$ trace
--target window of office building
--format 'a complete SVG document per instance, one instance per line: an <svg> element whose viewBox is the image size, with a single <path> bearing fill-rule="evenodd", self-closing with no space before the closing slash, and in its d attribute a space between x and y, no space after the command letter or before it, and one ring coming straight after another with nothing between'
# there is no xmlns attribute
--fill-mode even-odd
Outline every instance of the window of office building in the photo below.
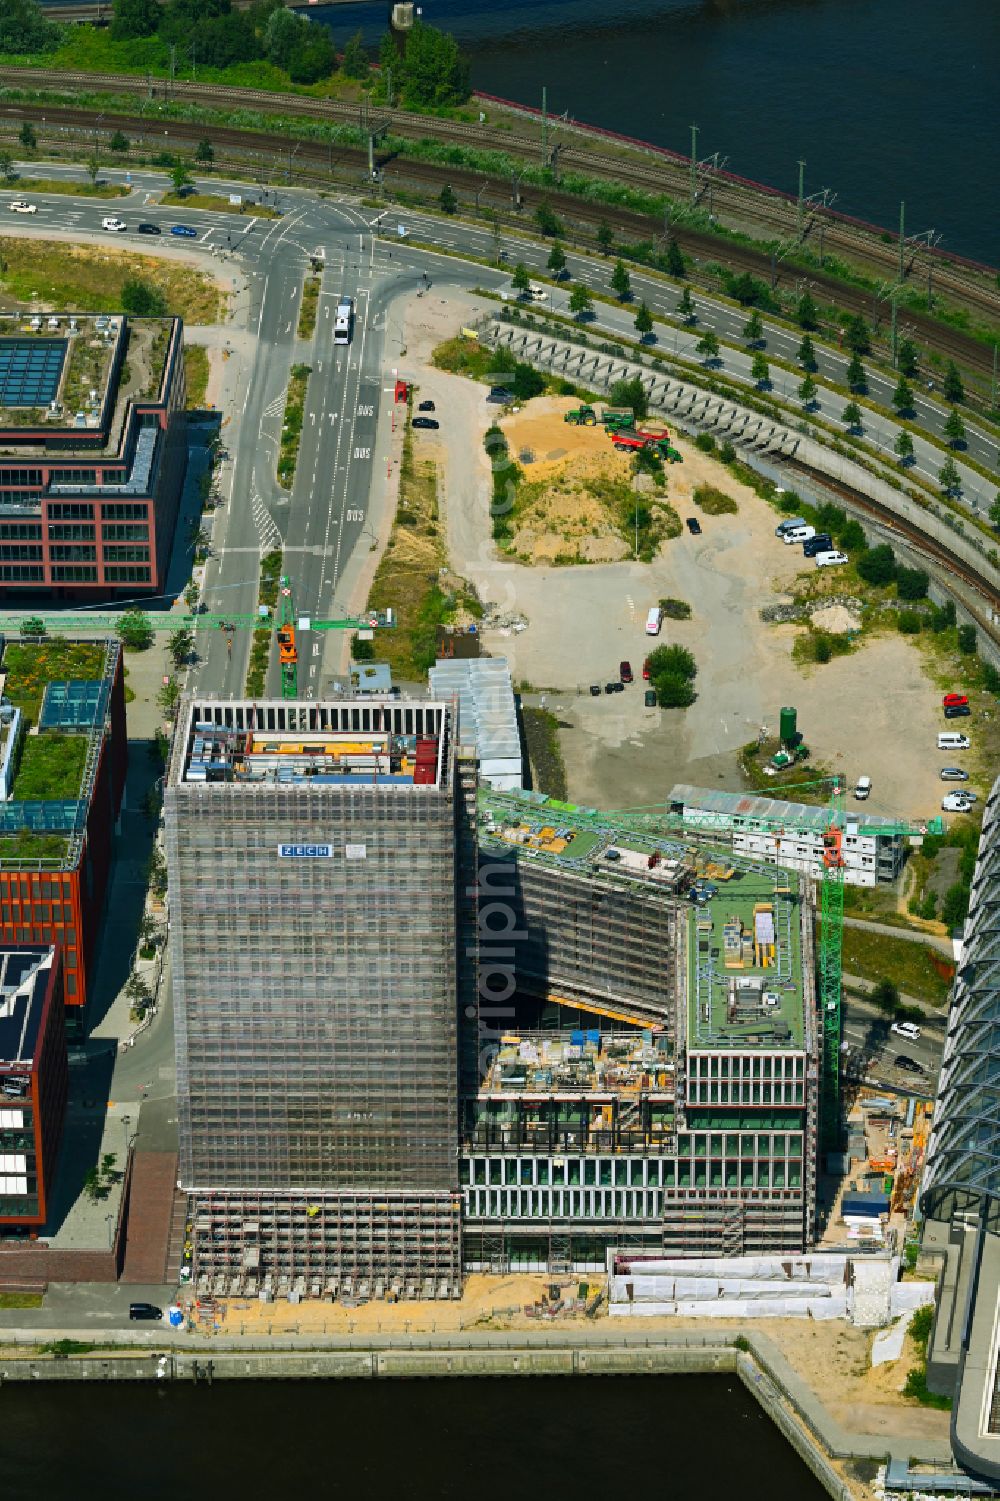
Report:
<svg viewBox="0 0 1000 1501"><path fill-rule="evenodd" d="M8 544L0 543L0 559L24 560L39 559L43 558L43 551L40 544Z"/></svg>
<svg viewBox="0 0 1000 1501"><path fill-rule="evenodd" d="M148 582L151 577L151 571L148 565L144 567L137 565L115 565L107 564L104 571L106 582Z"/></svg>
<svg viewBox="0 0 1000 1501"><path fill-rule="evenodd" d="M128 545L120 546L104 546L103 555L105 561L114 563L129 562L149 562L149 546Z"/></svg>
<svg viewBox="0 0 1000 1501"><path fill-rule="evenodd" d="M89 542L95 539L95 528L93 524L81 523L58 523L48 525L48 535L50 542L61 541L65 542L74 541Z"/></svg>
<svg viewBox="0 0 1000 1501"><path fill-rule="evenodd" d="M102 529L102 537L105 542L116 542L135 541L146 542L149 538L149 526L137 523L129 523L113 524L105 523Z"/></svg>
<svg viewBox="0 0 1000 1501"><path fill-rule="evenodd" d="M0 522L0 539L9 540L32 540L41 539L42 533L41 524L37 522Z"/></svg>
<svg viewBox="0 0 1000 1501"><path fill-rule="evenodd" d="M104 504L102 508L102 516L105 522L110 521L136 521L148 519L150 509L148 503L136 503L110 502Z"/></svg>
<svg viewBox="0 0 1000 1501"><path fill-rule="evenodd" d="M20 582L41 581L43 577L43 565L0 563L0 580L12 582Z"/></svg>
<svg viewBox="0 0 1000 1501"><path fill-rule="evenodd" d="M74 546L57 544L50 547L51 559L69 562L78 562L93 561L96 557L96 546Z"/></svg>
<svg viewBox="0 0 1000 1501"><path fill-rule="evenodd" d="M97 574L96 565L70 565L60 564L51 566L51 577L54 582L96 582Z"/></svg>
<svg viewBox="0 0 1000 1501"><path fill-rule="evenodd" d="M54 469L50 471L50 484L57 485L91 486L97 484L97 472L93 469L78 468L80 469Z"/></svg>
<svg viewBox="0 0 1000 1501"><path fill-rule="evenodd" d="M56 502L49 503L47 510L49 520L74 520L91 521L94 517L94 508L93 504L81 502Z"/></svg>

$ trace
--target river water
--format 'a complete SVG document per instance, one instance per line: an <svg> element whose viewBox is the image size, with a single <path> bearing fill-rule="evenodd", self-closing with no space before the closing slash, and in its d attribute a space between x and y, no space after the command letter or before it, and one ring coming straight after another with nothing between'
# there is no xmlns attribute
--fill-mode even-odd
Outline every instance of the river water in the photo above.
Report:
<svg viewBox="0 0 1000 1501"><path fill-rule="evenodd" d="M943 249L996 265L1000 260L1000 4L992 0L772 0L510 0L491 5L478 0L422 0L424 20L454 33L471 59L474 88L538 107L546 85L550 110L690 154L690 124L698 124L698 158L721 153L734 173L797 193L799 157L805 160L806 193L831 188L839 211L898 230L900 199L905 200L907 232L938 231ZM384 31L387 3L334 6L310 13L330 25L339 44L359 28L373 46Z"/></svg>
<svg viewBox="0 0 1000 1501"><path fill-rule="evenodd" d="M520 1498L584 1501L643 1493L665 1501L822 1501L824 1491L735 1377L568 1378L303 1383L217 1383L212 1386L6 1385L0 1388L0 1492L11 1501L230 1501L318 1496L370 1501L516 1501Z"/></svg>

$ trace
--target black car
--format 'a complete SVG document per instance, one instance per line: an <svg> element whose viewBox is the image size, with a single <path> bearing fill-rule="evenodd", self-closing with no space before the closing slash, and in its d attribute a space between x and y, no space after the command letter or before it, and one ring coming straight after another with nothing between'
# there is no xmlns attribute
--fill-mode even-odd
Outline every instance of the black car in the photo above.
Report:
<svg viewBox="0 0 1000 1501"><path fill-rule="evenodd" d="M161 1321L163 1317L162 1309L148 1302L134 1302L129 1305L129 1320L134 1321Z"/></svg>
<svg viewBox="0 0 1000 1501"><path fill-rule="evenodd" d="M943 711L946 719L951 719L961 717L967 717L971 715L971 709L969 705L951 705L945 706Z"/></svg>
<svg viewBox="0 0 1000 1501"><path fill-rule="evenodd" d="M803 553L805 557L814 557L822 552L834 550L834 544L829 534L819 534L803 543Z"/></svg>
<svg viewBox="0 0 1000 1501"><path fill-rule="evenodd" d="M160 235L162 232L160 226L149 222L138 223L137 230L138 234L153 235Z"/></svg>
<svg viewBox="0 0 1000 1501"><path fill-rule="evenodd" d="M902 1070L913 1072L926 1073L925 1065L914 1059L908 1055L900 1054L896 1059L896 1066Z"/></svg>
<svg viewBox="0 0 1000 1501"><path fill-rule="evenodd" d="M686 525L691 535L697 535L701 534L702 530L700 523L696 518L690 517L686 519Z"/></svg>
<svg viewBox="0 0 1000 1501"><path fill-rule="evenodd" d="M417 417L412 420L413 428L428 429L439 429L440 425L438 421L431 418Z"/></svg>
<svg viewBox="0 0 1000 1501"><path fill-rule="evenodd" d="M492 387L489 394L488 400L493 403L505 404L513 400L513 395L507 388L501 387Z"/></svg>
<svg viewBox="0 0 1000 1501"><path fill-rule="evenodd" d="M590 684L590 692L591 696L601 696L601 688L600 684Z"/></svg>
<svg viewBox="0 0 1000 1501"><path fill-rule="evenodd" d="M655 689L647 689L644 694L644 705L647 707L657 707L657 695Z"/></svg>
<svg viewBox="0 0 1000 1501"><path fill-rule="evenodd" d="M435 402L432 400L426 400L419 403L418 410L422 412L426 411L431 412L436 411Z"/></svg>

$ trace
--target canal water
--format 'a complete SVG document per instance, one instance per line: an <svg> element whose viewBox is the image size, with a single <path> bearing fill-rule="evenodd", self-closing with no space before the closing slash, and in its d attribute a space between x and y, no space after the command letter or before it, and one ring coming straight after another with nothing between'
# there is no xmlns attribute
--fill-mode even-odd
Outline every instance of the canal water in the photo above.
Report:
<svg viewBox="0 0 1000 1501"><path fill-rule="evenodd" d="M737 0L465 0L421 0L424 19L454 33L471 59L473 85L483 91L539 107L545 85L550 110L689 154L691 123L698 124L698 158L720 153L733 173L797 193L799 157L806 161L805 191L834 190L836 210L898 230L900 199L905 200L908 232L937 231L946 250L993 264L1000 262L1000 95L996 83L1000 44L1000 5L990 0ZM388 3L338 5L309 13L330 25L339 44L360 28L373 46L385 29Z"/></svg>
<svg viewBox="0 0 1000 1501"><path fill-rule="evenodd" d="M665 1501L822 1501L826 1493L735 1377L688 1377L483 1379L328 1383L216 1383L212 1387L78 1384L0 1386L0 1492L7 1501L229 1501L317 1496L370 1501L517 1501L521 1498L583 1501L643 1494Z"/></svg>

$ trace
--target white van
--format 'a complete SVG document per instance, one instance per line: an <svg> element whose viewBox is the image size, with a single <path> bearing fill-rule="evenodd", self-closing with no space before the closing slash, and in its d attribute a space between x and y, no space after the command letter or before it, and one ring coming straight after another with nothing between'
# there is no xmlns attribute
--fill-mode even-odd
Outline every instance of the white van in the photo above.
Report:
<svg viewBox="0 0 1000 1501"><path fill-rule="evenodd" d="M543 285L530 280L528 285L527 294L530 299L536 302L545 300L549 297L550 289Z"/></svg>
<svg viewBox="0 0 1000 1501"><path fill-rule="evenodd" d="M782 535L782 540L786 545L795 544L802 544L816 535L816 529L812 526L807 524L785 531Z"/></svg>
<svg viewBox="0 0 1000 1501"><path fill-rule="evenodd" d="M942 732L937 735L937 750L970 750L971 743L968 737L956 732Z"/></svg>
<svg viewBox="0 0 1000 1501"><path fill-rule="evenodd" d="M854 789L853 795L856 800L865 800L869 797L872 786L872 779L868 776L863 774L858 780Z"/></svg>
<svg viewBox="0 0 1000 1501"><path fill-rule="evenodd" d="M784 537L786 533L808 525L804 518L790 518L779 523L775 530L775 535L780 538Z"/></svg>
<svg viewBox="0 0 1000 1501"><path fill-rule="evenodd" d="M920 1027L911 1022L905 1021L903 1022L894 1022L891 1026L891 1032L904 1038L911 1041L915 1041L919 1040L921 1033Z"/></svg>
<svg viewBox="0 0 1000 1501"><path fill-rule="evenodd" d="M645 629L646 634L650 636L655 636L659 634L661 628L662 618L662 612L659 606L651 608L647 615Z"/></svg>
<svg viewBox="0 0 1000 1501"><path fill-rule="evenodd" d="M847 555L839 551L832 550L819 553L814 556L814 562L817 567L824 567L844 565L849 561Z"/></svg>

